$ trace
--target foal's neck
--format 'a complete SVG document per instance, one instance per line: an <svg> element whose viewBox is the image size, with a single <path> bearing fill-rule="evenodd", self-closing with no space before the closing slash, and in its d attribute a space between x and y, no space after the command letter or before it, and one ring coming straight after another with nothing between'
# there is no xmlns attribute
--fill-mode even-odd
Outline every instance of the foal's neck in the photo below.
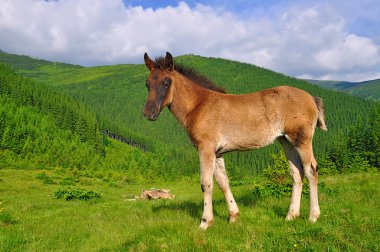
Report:
<svg viewBox="0 0 380 252"><path fill-rule="evenodd" d="M198 85L192 81L178 73L174 76L176 77L176 82L174 88L173 98L172 102L170 106L170 110L180 123L186 128L188 127L190 122L192 113L195 109L199 107L209 94L208 90Z"/></svg>

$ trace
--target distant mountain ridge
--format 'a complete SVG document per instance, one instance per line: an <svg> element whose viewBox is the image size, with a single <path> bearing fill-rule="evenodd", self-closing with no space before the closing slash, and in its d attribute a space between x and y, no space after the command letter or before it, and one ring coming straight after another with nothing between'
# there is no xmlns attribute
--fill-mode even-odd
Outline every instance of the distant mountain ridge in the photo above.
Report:
<svg viewBox="0 0 380 252"><path fill-rule="evenodd" d="M305 80L311 83L317 85L324 88L336 91L348 93L357 96L367 99L371 99L380 101L380 79L374 79L376 80L371 80L359 82L334 81L312 80Z"/></svg>

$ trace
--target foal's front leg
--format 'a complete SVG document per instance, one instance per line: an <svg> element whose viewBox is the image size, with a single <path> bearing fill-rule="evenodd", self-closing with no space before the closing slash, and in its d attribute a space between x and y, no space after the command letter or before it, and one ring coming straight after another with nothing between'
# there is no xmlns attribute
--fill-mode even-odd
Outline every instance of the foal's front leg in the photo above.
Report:
<svg viewBox="0 0 380 252"><path fill-rule="evenodd" d="M234 198L230 188L229 181L229 180L226 173L224 161L223 157L220 157L216 159L216 165L214 171L214 175L216 180L226 199L229 211L229 219L230 223L236 222L237 219L239 214L239 209Z"/></svg>
<svg viewBox="0 0 380 252"><path fill-rule="evenodd" d="M205 230L212 224L213 220L212 198L213 180L213 174L215 167L215 161L216 159L214 151L206 149L200 149L199 152L200 160L201 184L201 188L204 194L204 209L200 226L201 229Z"/></svg>

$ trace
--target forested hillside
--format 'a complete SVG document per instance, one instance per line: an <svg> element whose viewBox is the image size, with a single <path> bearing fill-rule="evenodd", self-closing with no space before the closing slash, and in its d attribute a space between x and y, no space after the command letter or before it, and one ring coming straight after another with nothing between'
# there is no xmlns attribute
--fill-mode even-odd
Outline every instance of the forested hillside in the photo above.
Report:
<svg viewBox="0 0 380 252"><path fill-rule="evenodd" d="M0 63L0 168L12 168L28 169L32 168L49 169L54 168L75 170L81 174L107 179L114 179L123 177L127 181L138 181L142 179L149 180L157 176L164 179L164 173L161 177L159 169L162 160L151 153L146 153L129 145L105 138L100 132L96 116L88 110L85 104L55 90L53 88L16 74L6 65Z"/></svg>
<svg viewBox="0 0 380 252"><path fill-rule="evenodd" d="M148 74L147 70L144 65L123 65L92 67L83 67L37 60L22 56L12 55L0 52L0 61L7 63L19 74L30 77L39 85L51 86L56 92L62 92L85 104L87 109L96 116L97 122L101 130L108 130L140 144L148 149L148 154L157 161L154 166L161 172L171 177L184 176L192 176L198 173L199 167L198 155L191 145L185 132L172 116L169 111L165 110L156 122L149 122L143 117L142 112L147 92L144 84ZM324 133L317 130L314 143L317 159L322 159L337 141L341 141L342 135L347 135L352 127L359 119L364 127L368 126L370 115L376 107L375 103L348 95L327 90L310 84L306 82L251 65L222 59L208 58L191 55L176 57L176 62L192 67L227 89L229 93L243 93L252 92L279 85L289 85L298 87L324 99L326 108L326 121L329 131ZM231 153L225 156L229 173L234 176L241 177L250 176L259 172L273 162L269 153L276 151L278 144L255 151Z"/></svg>
<svg viewBox="0 0 380 252"><path fill-rule="evenodd" d="M8 67L2 64L0 66L0 80L1 84L0 89L0 93L3 97L11 99L18 105L23 106L29 106L33 107L42 113L47 115L51 115L57 125L64 129L68 129L77 134L82 142L89 142L97 151L102 152L101 140L102 141L97 122L95 116L87 110L84 104L77 102L73 99L58 93L48 86L36 84L34 81L17 75Z"/></svg>

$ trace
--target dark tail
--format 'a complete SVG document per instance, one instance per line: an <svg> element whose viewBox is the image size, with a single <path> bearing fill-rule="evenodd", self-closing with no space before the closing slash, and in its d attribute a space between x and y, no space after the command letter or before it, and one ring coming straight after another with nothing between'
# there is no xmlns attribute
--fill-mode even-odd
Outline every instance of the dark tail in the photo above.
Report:
<svg viewBox="0 0 380 252"><path fill-rule="evenodd" d="M325 110L323 100L322 98L318 97L314 96L316 97L313 97L318 109L317 127L321 129L322 131L326 131L328 130L326 125L325 122Z"/></svg>

